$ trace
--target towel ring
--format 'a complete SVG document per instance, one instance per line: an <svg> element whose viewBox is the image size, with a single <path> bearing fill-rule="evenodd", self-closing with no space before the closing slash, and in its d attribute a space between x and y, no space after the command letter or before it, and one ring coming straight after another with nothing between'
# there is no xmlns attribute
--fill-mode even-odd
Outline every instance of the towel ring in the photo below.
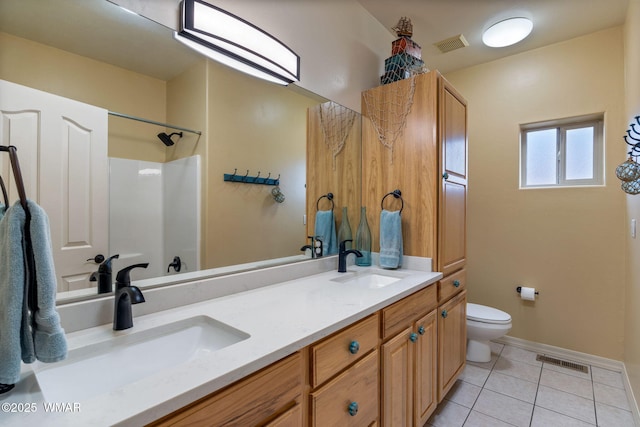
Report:
<svg viewBox="0 0 640 427"><path fill-rule="evenodd" d="M381 202L381 209L384 209L383 203L384 203L385 198L391 195L396 199L400 199L401 203L401 207L400 211L400 215L404 207L404 203L403 199L401 195L401 190L397 189L392 192L386 194L383 198Z"/></svg>
<svg viewBox="0 0 640 427"><path fill-rule="evenodd" d="M318 212L319 208L319 203L321 199L326 197L331 203L331 210L334 210L334 204L333 197L334 197L332 193L327 193L327 194L320 197L317 201L316 205L316 209Z"/></svg>

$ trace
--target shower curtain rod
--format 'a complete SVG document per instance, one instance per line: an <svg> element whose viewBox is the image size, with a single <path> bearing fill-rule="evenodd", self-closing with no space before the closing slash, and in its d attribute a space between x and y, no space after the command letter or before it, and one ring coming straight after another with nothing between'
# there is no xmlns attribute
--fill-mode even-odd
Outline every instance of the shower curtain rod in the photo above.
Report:
<svg viewBox="0 0 640 427"><path fill-rule="evenodd" d="M197 131L186 128L181 127L155 121L125 114L109 111L108 110L108 114L119 117L151 124L162 126L172 129L184 131L200 135L202 134L201 131Z"/></svg>

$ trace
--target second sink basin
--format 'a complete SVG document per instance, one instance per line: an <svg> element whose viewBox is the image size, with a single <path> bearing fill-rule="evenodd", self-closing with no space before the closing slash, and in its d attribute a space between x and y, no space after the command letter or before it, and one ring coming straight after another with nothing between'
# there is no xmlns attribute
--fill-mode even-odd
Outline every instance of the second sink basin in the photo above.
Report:
<svg viewBox="0 0 640 427"><path fill-rule="evenodd" d="M108 340L70 351L66 360L55 364L39 364L35 369L37 380L46 401L53 402L76 402L87 399L112 391L161 371L181 364L249 338L249 334L206 316L197 316L142 331L114 337Z"/></svg>
<svg viewBox="0 0 640 427"><path fill-rule="evenodd" d="M342 277L337 277L331 280L335 282L359 286L372 289L382 288L405 278L408 274L403 272L382 270L383 269L376 269L374 270L368 270L346 273Z"/></svg>

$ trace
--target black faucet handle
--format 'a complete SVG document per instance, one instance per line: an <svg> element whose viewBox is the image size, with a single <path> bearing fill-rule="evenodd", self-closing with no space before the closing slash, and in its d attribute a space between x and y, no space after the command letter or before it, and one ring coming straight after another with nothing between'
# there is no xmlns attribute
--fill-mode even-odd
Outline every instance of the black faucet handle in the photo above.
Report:
<svg viewBox="0 0 640 427"><path fill-rule="evenodd" d="M98 271L104 273L111 273L111 263L113 259L117 259L119 258L119 254L114 254L116 255L111 256L105 260L100 264L99 269Z"/></svg>
<svg viewBox="0 0 640 427"><path fill-rule="evenodd" d="M118 271L116 278L116 289L120 289L120 288L129 286L131 285L130 276L130 271L135 268L147 268L150 263L141 263L139 264L135 264L124 268Z"/></svg>
<svg viewBox="0 0 640 427"><path fill-rule="evenodd" d="M347 242L351 242L354 240L350 239L346 239L340 242L340 251L343 252L346 250L346 244Z"/></svg>

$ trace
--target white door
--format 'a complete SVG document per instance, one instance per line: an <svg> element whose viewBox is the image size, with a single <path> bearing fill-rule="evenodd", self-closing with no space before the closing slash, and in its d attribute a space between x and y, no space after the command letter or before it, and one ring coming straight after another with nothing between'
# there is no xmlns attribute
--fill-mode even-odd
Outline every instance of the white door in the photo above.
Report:
<svg viewBox="0 0 640 427"><path fill-rule="evenodd" d="M89 275L98 269L95 263L89 260L100 254L108 257L108 160L107 156L108 124L107 110L9 82L0 80L0 145L16 145L27 197L37 202L47 213L50 223L53 252L59 291L82 289L90 286ZM8 155L0 153L0 174L8 184L11 201L16 201L18 197Z"/></svg>

